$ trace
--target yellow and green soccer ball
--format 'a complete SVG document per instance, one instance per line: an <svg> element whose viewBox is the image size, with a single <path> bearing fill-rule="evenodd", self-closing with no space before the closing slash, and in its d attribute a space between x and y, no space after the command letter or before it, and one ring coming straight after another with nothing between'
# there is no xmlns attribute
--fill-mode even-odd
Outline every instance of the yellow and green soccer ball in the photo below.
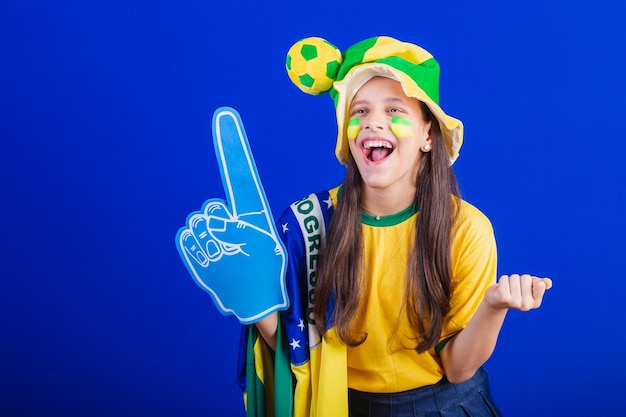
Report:
<svg viewBox="0 0 626 417"><path fill-rule="evenodd" d="M290 49L287 54L286 65L287 72L293 83L303 91L309 94L316 95L327 92L331 89L336 76L342 61L342 56L341 52L338 48L322 38L316 37L309 37L296 42Z"/></svg>

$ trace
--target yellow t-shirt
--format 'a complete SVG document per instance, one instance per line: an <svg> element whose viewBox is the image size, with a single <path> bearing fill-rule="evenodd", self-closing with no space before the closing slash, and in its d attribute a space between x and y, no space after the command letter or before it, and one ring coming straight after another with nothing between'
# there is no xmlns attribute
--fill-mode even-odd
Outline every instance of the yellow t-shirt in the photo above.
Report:
<svg viewBox="0 0 626 417"><path fill-rule="evenodd" d="M347 347L348 387L369 392L398 392L436 383L443 377L443 369L434 348L419 355L415 349L417 343L405 315L401 314L405 288L407 262L414 239L417 214L408 209L394 215L382 217L378 220L372 216L362 215L364 250L364 286L365 304L353 322L354 335L368 334L365 342L357 347ZM450 310L445 319L440 340L444 340L457 333L467 325L481 302L486 289L496 282L497 251L492 226L487 217L469 203L462 201L451 248L453 276L453 291Z"/></svg>

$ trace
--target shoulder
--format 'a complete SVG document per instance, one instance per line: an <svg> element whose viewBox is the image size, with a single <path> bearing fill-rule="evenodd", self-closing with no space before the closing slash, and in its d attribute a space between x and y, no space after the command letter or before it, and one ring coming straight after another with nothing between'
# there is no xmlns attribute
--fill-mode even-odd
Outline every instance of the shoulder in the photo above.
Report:
<svg viewBox="0 0 626 417"><path fill-rule="evenodd" d="M332 214L337 200L337 190L341 187L335 187L328 190L312 193L294 202L282 212L278 219L277 223L284 231L290 226L295 226L297 223L301 228L308 229L307 224L312 224L309 222L317 220L324 229Z"/></svg>
<svg viewBox="0 0 626 417"><path fill-rule="evenodd" d="M337 186L330 189L325 190L312 193L301 198L293 203L283 211L280 218L287 217L292 217L298 214L307 214L312 210L318 210L322 212L332 211L332 210L336 205L339 190L341 186Z"/></svg>
<svg viewBox="0 0 626 417"><path fill-rule="evenodd" d="M458 253L468 251L481 250L495 245L495 241L494 230L491 222L487 216L479 209L466 201L459 199L458 212L454 228L453 246Z"/></svg>
<svg viewBox="0 0 626 417"><path fill-rule="evenodd" d="M475 282L481 285L487 285L495 280L497 260L497 248L494 231L491 222L483 212L468 202L460 200L458 216L455 225L451 251L453 262L455 281L460 282Z"/></svg>
<svg viewBox="0 0 626 417"><path fill-rule="evenodd" d="M477 231L481 230L488 233L493 233L493 227L491 222L487 216L483 212L473 205L466 201L458 198L458 215L455 226L460 231L467 231L472 230Z"/></svg>

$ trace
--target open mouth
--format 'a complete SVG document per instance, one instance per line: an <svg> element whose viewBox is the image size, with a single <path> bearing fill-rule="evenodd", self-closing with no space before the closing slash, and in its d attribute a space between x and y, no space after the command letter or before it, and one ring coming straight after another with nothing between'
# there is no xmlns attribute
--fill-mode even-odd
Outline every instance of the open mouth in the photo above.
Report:
<svg viewBox="0 0 626 417"><path fill-rule="evenodd" d="M363 143L363 149L366 159L373 162L377 162L381 161L387 157L393 152L394 148L390 142L382 140L370 140Z"/></svg>

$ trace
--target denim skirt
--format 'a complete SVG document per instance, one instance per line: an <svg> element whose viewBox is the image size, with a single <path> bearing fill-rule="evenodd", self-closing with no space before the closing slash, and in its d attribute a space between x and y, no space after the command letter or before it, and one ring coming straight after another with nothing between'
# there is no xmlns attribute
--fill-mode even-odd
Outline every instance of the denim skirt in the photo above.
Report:
<svg viewBox="0 0 626 417"><path fill-rule="evenodd" d="M467 381L457 384L449 383L445 376L436 384L398 393L369 393L349 389L349 417L498 417L502 416L494 402L490 391L487 371L481 367L472 378Z"/></svg>

